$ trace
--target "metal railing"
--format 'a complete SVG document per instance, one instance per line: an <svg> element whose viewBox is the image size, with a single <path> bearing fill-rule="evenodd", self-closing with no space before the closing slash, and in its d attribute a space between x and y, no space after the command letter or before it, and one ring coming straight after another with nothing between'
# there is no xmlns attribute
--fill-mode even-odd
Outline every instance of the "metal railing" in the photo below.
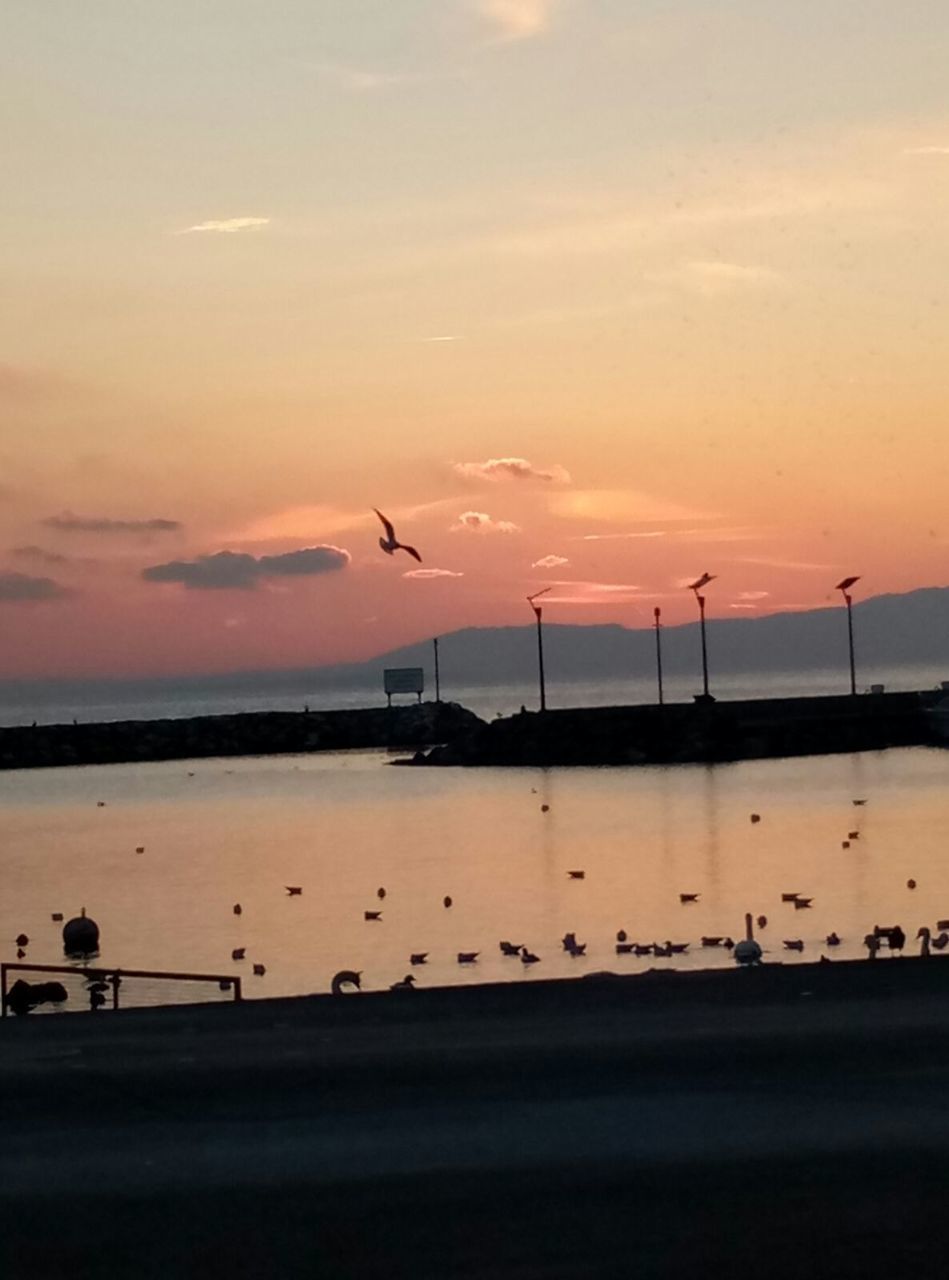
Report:
<svg viewBox="0 0 949 1280"><path fill-rule="evenodd" d="M233 1002L242 1001L242 981L240 976L233 975L137 970L114 967L37 964L22 962L1 962L0 967L0 1016L5 1018L8 1014L8 974L12 972L22 972L69 975L90 982L103 982L111 987L111 1006L114 1011L120 1008L120 990L125 979L139 979L165 981L177 981L216 984L221 991L233 991Z"/></svg>

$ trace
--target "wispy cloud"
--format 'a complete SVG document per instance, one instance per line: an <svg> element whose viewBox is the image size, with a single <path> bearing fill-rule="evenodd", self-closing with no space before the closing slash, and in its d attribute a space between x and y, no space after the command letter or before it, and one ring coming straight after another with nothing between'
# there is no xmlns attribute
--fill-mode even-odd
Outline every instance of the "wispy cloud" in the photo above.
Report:
<svg viewBox="0 0 949 1280"><path fill-rule="evenodd" d="M705 513L634 490L610 489L578 489L551 492L548 499L550 512L560 518L615 523L643 523L648 527L667 522L684 521L692 523L698 519L714 519L714 513Z"/></svg>
<svg viewBox="0 0 949 1280"><path fill-rule="evenodd" d="M904 149L903 154L921 156L934 155L949 156L949 145L923 145Z"/></svg>
<svg viewBox="0 0 949 1280"><path fill-rule="evenodd" d="M487 513L474 511L468 511L461 514L455 523L450 526L450 532L470 532L482 534L493 533L511 534L520 532L520 527L515 523L504 520L496 520Z"/></svg>
<svg viewBox="0 0 949 1280"><path fill-rule="evenodd" d="M436 335L417 339L418 342L426 344L448 344L463 341L464 339L463 335Z"/></svg>
<svg viewBox="0 0 949 1280"><path fill-rule="evenodd" d="M188 561L175 561L148 567L140 575L147 581L163 583L179 583L190 589L253 589L262 578L315 576L347 569L351 559L349 552L340 548L326 545L306 548L278 555L255 556L225 550Z"/></svg>
<svg viewBox="0 0 949 1280"><path fill-rule="evenodd" d="M465 575L461 572L438 568L422 568L404 572L401 577L422 580L444 578L459 578Z"/></svg>
<svg viewBox="0 0 949 1280"><path fill-rule="evenodd" d="M839 566L828 565L828 564L767 557L738 557L735 562L780 570L799 571L805 572L816 571L826 572L832 575Z"/></svg>
<svg viewBox="0 0 949 1280"><path fill-rule="evenodd" d="M163 518L131 519L114 519L103 517L82 517L69 512L45 518L41 523L45 526L61 532L74 532L111 535L169 533L181 530L183 526L180 521Z"/></svg>
<svg viewBox="0 0 949 1280"><path fill-rule="evenodd" d="M18 546L11 548L11 554L21 559L29 560L48 565L60 565L70 563L70 558L64 554L51 551L34 544Z"/></svg>
<svg viewBox="0 0 949 1280"><path fill-rule="evenodd" d="M650 273L648 278L656 282L679 287L707 296L711 296L741 290L782 287L788 283L787 278L781 273L768 267L717 260L688 261L666 270Z"/></svg>
<svg viewBox="0 0 949 1280"><path fill-rule="evenodd" d="M318 70L321 75L344 91L354 93L373 93L406 86L418 85L440 80L462 79L466 73L461 69L448 69L409 71L383 70L375 68L356 67L333 63L319 63Z"/></svg>
<svg viewBox="0 0 949 1280"><path fill-rule="evenodd" d="M208 220L183 229L177 234L185 234L211 232L230 234L246 230L252 230L261 228L270 224L271 218L243 216L217 220Z"/></svg>
<svg viewBox="0 0 949 1280"><path fill-rule="evenodd" d="M36 577L16 572L0 572L0 603L18 603L44 601L61 598L69 594L68 590L49 577Z"/></svg>
<svg viewBox="0 0 949 1280"><path fill-rule="evenodd" d="M569 559L555 554L550 554L532 563L532 568L541 568L546 569L560 567L569 564Z"/></svg>
<svg viewBox="0 0 949 1280"><path fill-rule="evenodd" d="M477 0L477 8L481 15L493 25L498 40L505 42L521 40L539 35L548 28L554 11L560 0Z"/></svg>
<svg viewBox="0 0 949 1280"><path fill-rule="evenodd" d="M547 482L570 483L570 473L558 464L543 468L537 467L528 460L521 457L504 457L502 458L490 458L483 462L460 462L451 464L455 473L469 479L494 481L507 480L522 481L536 479Z"/></svg>
<svg viewBox="0 0 949 1280"><path fill-rule="evenodd" d="M584 580L560 580L555 582L553 592L544 597L544 603L552 604L594 605L608 603L626 603L654 598L650 595L644 595L640 587L634 584L608 583Z"/></svg>

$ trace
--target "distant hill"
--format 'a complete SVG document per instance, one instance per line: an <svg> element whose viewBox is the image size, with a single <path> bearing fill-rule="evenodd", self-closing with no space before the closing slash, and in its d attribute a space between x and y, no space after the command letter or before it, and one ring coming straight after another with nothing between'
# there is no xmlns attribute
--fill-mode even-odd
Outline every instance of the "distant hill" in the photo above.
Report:
<svg viewBox="0 0 949 1280"><path fill-rule="evenodd" d="M759 618L709 619L707 633L710 668L723 673L818 670L848 663L846 615L843 605L810 611L779 613ZM949 679L949 587L936 587L875 597L853 606L857 665L944 665ZM655 661L655 637L652 629L632 629L617 625L565 625L544 622L545 662L551 677L559 681L622 678L633 672L652 672ZM536 673L535 627L530 623L519 627L469 628L440 637L440 655L453 684L475 685L532 681ZM388 652L365 663L323 668L314 673L319 683L353 686L378 685L384 667L421 665L431 669L432 645L428 640ZM663 666L671 674L695 672L701 651L698 622L662 628Z"/></svg>
<svg viewBox="0 0 949 1280"><path fill-rule="evenodd" d="M366 662L305 669L251 671L223 674L128 681L93 680L0 682L0 694L21 701L63 699L75 693L87 704L97 696L105 701L135 694L159 699L221 694L258 697L368 689L377 697L384 667L424 666L428 691L432 690L432 642L428 639L384 653ZM709 620L707 627L710 672L714 676L847 669L847 617L842 604L810 611ZM922 666L949 671L949 586L874 597L853 606L857 669ZM617 625L564 625L544 620L544 635L547 675L552 683L622 679L655 672L655 638L652 628L632 629ZM468 628L439 637L443 676L448 689L520 684L532 687L536 680L536 631L532 622L522 626ZM668 676L693 675L701 668L698 622L662 628L663 665Z"/></svg>

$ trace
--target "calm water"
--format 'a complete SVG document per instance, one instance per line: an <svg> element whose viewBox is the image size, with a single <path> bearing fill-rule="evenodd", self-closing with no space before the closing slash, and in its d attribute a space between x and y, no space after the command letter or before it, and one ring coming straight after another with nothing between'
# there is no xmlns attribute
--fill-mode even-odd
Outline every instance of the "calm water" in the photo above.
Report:
<svg viewBox="0 0 949 1280"><path fill-rule="evenodd" d="M367 987L380 988L405 975L411 951L429 951L430 963L416 972L421 983L438 984L575 975L606 968L625 973L665 964L685 968L731 963L726 953L699 949L700 934L741 934L744 910L769 916L759 939L772 956L794 962L780 940L801 937L804 960L817 958L829 930L844 938L839 956L863 955L860 940L873 924L901 923L908 934L949 914L949 752L923 748L866 754L675 768L463 771L388 768L379 753L104 766L0 774L2 955L13 960L15 935L28 933L30 962L61 963L60 927L49 916L86 907L102 927L102 963L135 968L245 973L248 996L325 991L333 973L344 966L363 970ZM691 953L674 961L615 956L614 935L622 927L637 941L692 941ZM529 945L543 960L529 969L498 954L499 938ZM587 960L562 954L559 939L569 929L589 944ZM814 896L814 908L799 912L779 900L789 890ZM377 887L387 888L382 923L364 923L363 910L377 908ZM478 964L460 968L458 950L480 950ZM698 905L680 906L679 892L700 892ZM232 948L248 950L244 964L231 961ZM287 897L284 885L302 885L303 896ZM254 961L266 964L265 977L251 976ZM840 844L853 829L860 833L847 850ZM584 881L568 879L569 869L584 869Z"/></svg>

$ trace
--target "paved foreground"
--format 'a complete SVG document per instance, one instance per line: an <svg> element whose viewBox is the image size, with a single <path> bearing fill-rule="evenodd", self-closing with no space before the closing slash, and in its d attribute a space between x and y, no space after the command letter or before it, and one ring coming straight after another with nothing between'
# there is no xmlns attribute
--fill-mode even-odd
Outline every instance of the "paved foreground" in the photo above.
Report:
<svg viewBox="0 0 949 1280"><path fill-rule="evenodd" d="M949 1243L949 959L767 968L753 973L675 975L263 1002L198 1009L8 1019L0 1029L0 1271L5 1276L150 1276L679 1277L691 1270L750 1269L767 1276L896 1274L945 1264Z"/></svg>

